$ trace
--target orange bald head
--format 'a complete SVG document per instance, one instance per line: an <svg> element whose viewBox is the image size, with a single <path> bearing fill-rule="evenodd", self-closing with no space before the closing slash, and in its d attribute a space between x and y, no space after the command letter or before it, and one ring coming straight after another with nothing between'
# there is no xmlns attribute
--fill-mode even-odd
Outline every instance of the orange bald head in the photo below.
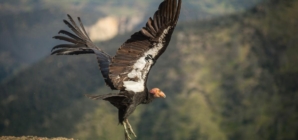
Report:
<svg viewBox="0 0 298 140"><path fill-rule="evenodd" d="M158 88L154 88L149 91L152 95L153 94L154 97L157 98L166 98L166 95Z"/></svg>

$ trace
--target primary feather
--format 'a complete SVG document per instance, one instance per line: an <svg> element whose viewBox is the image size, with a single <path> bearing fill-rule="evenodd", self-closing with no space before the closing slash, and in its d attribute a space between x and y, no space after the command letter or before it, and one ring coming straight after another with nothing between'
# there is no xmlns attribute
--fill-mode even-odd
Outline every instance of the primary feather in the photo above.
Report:
<svg viewBox="0 0 298 140"><path fill-rule="evenodd" d="M71 55L88 54L92 53L96 54L98 63L103 77L104 77L105 83L112 89L116 89L111 81L109 77L109 66L112 59L112 57L97 47L96 46L90 39L88 35L85 30L80 18L78 18L79 24L80 22L80 28L75 22L70 15L67 15L70 21L64 20L64 23L76 34L73 34L69 32L64 30L61 30L58 32L67 36L54 36L53 38L66 41L74 44L61 44L54 47L53 46L52 53L50 54L63 55Z"/></svg>
<svg viewBox="0 0 298 140"><path fill-rule="evenodd" d="M74 32L72 33L64 30L60 30L58 35L52 38L67 41L71 44L61 44L53 47L52 54L59 55L70 55L89 54L91 53L96 55L100 70L106 84L113 90L119 90L119 94L89 95L85 95L90 98L97 100L104 100L108 101L116 107L118 108L118 117L119 123L123 124L125 129L125 138L130 139L129 135L131 134L135 135L128 121L128 117L136 108L140 104L148 104L156 98L164 98L167 96L158 88L154 88L149 91L146 85L148 75L152 67L163 53L166 49L171 39L171 36L177 23L179 17L181 6L181 0L165 0L160 4L158 9L153 16L149 18L145 26L139 31L135 33L117 50L116 55L112 57L96 46L90 39L82 23L80 18L78 18L79 26L77 24L70 15L67 15L70 21L63 20L66 25Z"/></svg>

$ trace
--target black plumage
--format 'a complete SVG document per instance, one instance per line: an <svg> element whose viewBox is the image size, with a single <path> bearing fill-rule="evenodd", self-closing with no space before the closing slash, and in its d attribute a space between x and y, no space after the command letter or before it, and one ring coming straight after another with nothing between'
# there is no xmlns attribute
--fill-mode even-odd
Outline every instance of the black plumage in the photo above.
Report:
<svg viewBox="0 0 298 140"><path fill-rule="evenodd" d="M119 90L119 94L91 95L86 95L92 99L99 99L108 101L116 107L117 107L119 111L118 113L119 123L123 124L125 129L125 135L126 139L130 139L129 133L135 135L129 123L127 118L135 109L140 104L145 104L150 103L153 99L161 97L165 98L165 94L158 88L154 88L149 91L146 86L147 77L152 67L161 54L166 50L179 17L181 6L181 0L164 0L159 6L153 17L148 19L146 26L139 31L133 34L117 51L116 55L112 57L97 47L90 39L82 23L80 18L78 18L79 23L79 27L69 14L68 17L70 21L64 20L64 23L74 32L72 33L61 29L58 33L66 36L58 35L53 37L53 38L66 41L72 44L61 44L53 47L52 54L61 55L70 55L87 54L91 53L96 54L99 67L106 84L113 90Z"/></svg>

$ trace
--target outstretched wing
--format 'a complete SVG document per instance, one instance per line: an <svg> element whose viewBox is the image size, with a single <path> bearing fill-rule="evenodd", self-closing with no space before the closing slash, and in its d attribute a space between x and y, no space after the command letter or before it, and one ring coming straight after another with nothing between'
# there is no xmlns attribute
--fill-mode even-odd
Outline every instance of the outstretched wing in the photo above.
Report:
<svg viewBox="0 0 298 140"><path fill-rule="evenodd" d="M97 47L96 46L90 39L84 28L84 27L79 17L78 18L79 24L80 22L80 28L75 22L70 15L67 15L71 23L70 24L67 20L63 20L64 22L75 34L69 32L64 30L61 30L58 32L67 36L60 36L62 35L54 36L53 38L66 41L71 43L73 44L61 44L54 47L53 46L52 53L50 54L63 55L72 55L87 54L92 53L96 54L101 73L107 85L112 89L116 89L113 85L112 81L109 77L109 66L112 59L111 56L106 53Z"/></svg>
<svg viewBox="0 0 298 140"><path fill-rule="evenodd" d="M160 5L158 10L154 13L153 19L149 18L145 27L143 27L140 31L133 34L118 50L116 54L113 58L109 68L109 75L115 88L122 90L132 91L136 93L139 92L144 91L147 77L149 72L151 68L159 57L166 49L169 43L171 36L176 25L179 17L181 5L181 0L164 0Z"/></svg>

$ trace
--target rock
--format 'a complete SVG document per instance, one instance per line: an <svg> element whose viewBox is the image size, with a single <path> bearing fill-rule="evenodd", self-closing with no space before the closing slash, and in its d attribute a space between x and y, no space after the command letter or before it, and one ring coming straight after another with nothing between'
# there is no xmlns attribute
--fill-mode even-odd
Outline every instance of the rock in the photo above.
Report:
<svg viewBox="0 0 298 140"><path fill-rule="evenodd" d="M23 136L19 137L9 136L2 136L1 135L0 140L75 140L72 138L68 139L70 138L67 138L60 137L54 138L38 137L36 136Z"/></svg>

